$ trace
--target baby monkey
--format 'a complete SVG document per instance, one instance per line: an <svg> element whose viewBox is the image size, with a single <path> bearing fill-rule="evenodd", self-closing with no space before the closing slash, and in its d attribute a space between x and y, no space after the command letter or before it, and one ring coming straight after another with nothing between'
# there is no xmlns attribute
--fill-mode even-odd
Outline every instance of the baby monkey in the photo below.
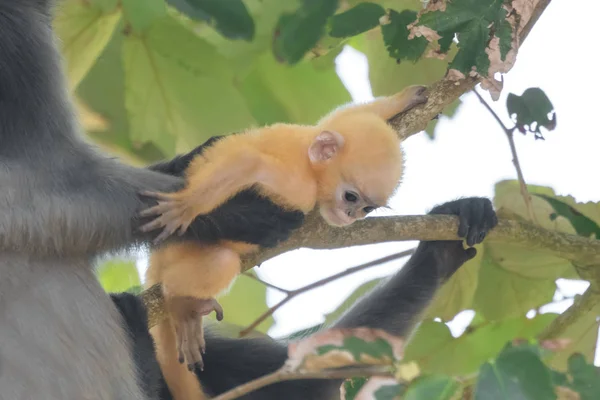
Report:
<svg viewBox="0 0 600 400"><path fill-rule="evenodd" d="M139 229L147 231L163 228L155 242L161 241L176 231L182 235L196 217L210 212L242 190L252 188L287 210L300 210L306 214L317 206L326 223L335 226L346 226L385 205L396 190L403 173L403 156L397 134L386 122L393 117L427 101L424 86L412 86L395 95L377 99L366 104L352 105L335 110L313 126L279 124L251 130L223 138L195 157L186 171L187 186L176 193L143 192L143 194L157 199L159 204L141 212L141 216L158 216ZM202 354L205 350L202 316L216 310L218 319L222 319L222 309L214 298L228 289L241 270L240 256L256 250L257 246L239 242L222 241L215 244L179 243L162 247L152 253L147 274L147 286L161 283L168 317L152 329L157 349L157 356L167 382L176 400L199 398L200 387L194 375L182 372L184 358L190 371L197 362L202 369Z"/></svg>

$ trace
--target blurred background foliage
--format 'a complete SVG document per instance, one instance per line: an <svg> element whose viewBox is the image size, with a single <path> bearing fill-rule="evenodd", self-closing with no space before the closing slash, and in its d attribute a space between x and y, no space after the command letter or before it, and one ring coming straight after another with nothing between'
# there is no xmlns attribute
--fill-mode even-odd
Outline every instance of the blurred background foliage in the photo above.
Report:
<svg viewBox="0 0 600 400"><path fill-rule="evenodd" d="M222 135L276 122L311 124L331 110L353 100L335 71L335 58L347 44L367 55L369 63L369 76L374 97L392 94L411 84L428 84L443 77L448 61L437 59L423 59L418 62L398 62L388 54L379 26L379 13L386 7L415 10L422 8L420 0L345 1L261 0L62 0L58 9L54 24L65 61L69 87L73 92L84 129L93 142L126 162L140 166L187 151L215 135ZM266 308L266 287L242 275L221 302L227 310L225 321L245 326ZM141 290L134 258L118 257L99 265L100 280L108 291ZM287 46L275 46L275 39L281 36L281 19L307 14L307 7L313 17L299 23L283 24L302 31L313 30L319 35L297 45L298 32L291 31ZM327 15L347 13L341 22L333 25ZM265 333L273 323L271 316L257 328ZM365 4L374 6L375 14L364 11ZM432 135L437 121L432 121L427 131ZM445 112L452 115L459 101ZM339 37L330 36L334 26Z"/></svg>
<svg viewBox="0 0 600 400"><path fill-rule="evenodd" d="M98 146L132 164L143 165L189 150L211 137L276 122L311 124L332 109L352 99L335 71L335 59L345 45L365 53L369 66L369 78L374 97L392 94L411 84L429 84L444 77L450 59L459 51L453 43L446 59L426 58L398 61L397 41L407 40L397 32L381 32L382 10L410 11L412 15L423 6L420 0L342 1L322 0L62 0L55 22L67 68L69 89L73 92L84 130ZM514 338L533 340L558 314L537 312L544 305L552 302L558 278L570 279L579 277L570 261L510 244L480 244L477 258L469 262L442 288L406 351L407 360L416 360L424 373L470 376ZM577 204L573 198L557 196L551 188L529 185L538 224L548 229L591 237L600 234L600 206L596 203ZM240 276L229 293L219 300L225 309L225 323L219 324L225 333L234 336L266 310L266 287L250 277ZM600 309L595 309L574 319L562 336L572 340L568 346L551 354L547 365L566 372L569 358L575 352L583 353L583 363L592 363L595 355ZM133 257L118 256L99 263L99 278L107 291L141 291L141 281ZM517 181L498 182L494 201L500 215L528 219ZM464 334L453 338L446 323L465 310L475 310L475 317ZM336 319L347 306L379 282L377 278L358 288L337 310L326 316L326 324ZM266 333L274 321L270 317L257 327L257 333ZM450 118L460 103L456 102L444 112ZM433 138L436 121L431 122L426 132Z"/></svg>
<svg viewBox="0 0 600 400"><path fill-rule="evenodd" d="M391 94L410 84L428 84L443 76L448 62L437 59L423 59L418 63L397 61L389 56L378 28L344 38L331 37L323 25L324 35L292 64L278 57L274 50L274 39L279 36L278 23L283 14L299 11L305 2L293 0L200 1L182 0L67 0L62 2L55 23L66 62L70 87L75 93L86 130L93 139L108 150L137 164L143 164L189 150L210 137L276 122L312 124L333 108L352 100L335 71L335 58L346 44L365 53L369 60L371 82L374 96ZM419 0L369 2L401 9L422 7ZM229 18L239 7L251 20ZM349 1L336 12L342 12L363 2ZM308 21L301 29L318 29L319 21ZM352 23L365 17L361 14L353 17Z"/></svg>

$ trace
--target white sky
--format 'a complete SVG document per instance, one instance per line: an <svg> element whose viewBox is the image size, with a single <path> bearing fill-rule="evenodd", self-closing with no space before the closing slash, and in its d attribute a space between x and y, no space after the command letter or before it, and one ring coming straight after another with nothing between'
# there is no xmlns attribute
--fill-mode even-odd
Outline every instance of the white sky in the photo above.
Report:
<svg viewBox="0 0 600 400"><path fill-rule="evenodd" d="M596 184L600 149L600 127L592 118L600 111L597 53L589 48L597 44L595 30L599 22L600 4L592 0L578 2L560 1L552 2L521 48L516 65L505 77L505 87L501 99L492 106L506 122L505 100L507 93L513 92L520 95L527 87L541 87L552 101L556 111L558 124L556 130L545 134L546 141L536 141L530 136L514 135L524 175L527 183L551 186L560 195L572 195L579 201L600 201L600 184ZM403 184L390 203L394 214L424 214L434 205L463 196L493 196L494 185L497 181L516 177L507 140L495 121L473 94L463 96L463 104L452 120L441 120L437 126L436 139L432 142L423 132L405 141L406 169ZM316 251L304 249L291 252L264 263L255 270L262 279L286 289L295 289L367 261L413 247L416 242L400 242L333 250ZM321 322L324 314L332 311L361 284L371 279L393 273L403 265L404 261L397 261L352 275L297 297L274 314L276 323L269 333L274 336L282 336ZM368 75L367 61L363 54L347 47L337 59L338 73L356 102L372 99ZM588 283L562 280L558 282L562 295L570 296L584 291ZM449 325L455 334L460 332L472 317L470 312L464 312ZM267 301L270 307L284 296L268 288ZM570 301L564 301L550 309L559 312L571 305ZM595 364L600 364L598 355Z"/></svg>

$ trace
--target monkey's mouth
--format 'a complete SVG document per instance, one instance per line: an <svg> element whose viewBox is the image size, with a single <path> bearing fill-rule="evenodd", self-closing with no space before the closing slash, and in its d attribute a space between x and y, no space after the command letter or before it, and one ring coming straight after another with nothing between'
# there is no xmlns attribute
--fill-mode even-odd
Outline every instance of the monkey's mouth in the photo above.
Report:
<svg viewBox="0 0 600 400"><path fill-rule="evenodd" d="M326 221L331 225L339 227L345 226L350 224L354 222L354 218L347 216L345 212L339 208L321 207L320 210L321 214Z"/></svg>

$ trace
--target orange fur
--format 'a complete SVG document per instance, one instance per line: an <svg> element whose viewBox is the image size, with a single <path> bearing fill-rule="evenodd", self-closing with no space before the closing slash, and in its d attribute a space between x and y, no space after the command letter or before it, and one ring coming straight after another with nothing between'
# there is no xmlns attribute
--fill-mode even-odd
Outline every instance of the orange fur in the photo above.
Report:
<svg viewBox="0 0 600 400"><path fill-rule="evenodd" d="M339 187L348 182L374 206L384 206L395 190L402 175L403 159L397 134L385 121L417 104L414 99L420 95L417 87L410 87L397 95L378 99L367 104L353 105L335 110L314 126L277 124L221 139L193 160L187 171L187 186L175 194L160 194L169 200L156 207L164 215L167 210L184 230L197 215L208 213L241 190L256 185L260 191L285 208L300 210L307 213L319 205L323 216L330 223L331 211L339 202ZM240 272L240 255L254 251L256 246L243 243L222 242L216 245L173 244L153 252L147 274L147 285L161 282L166 302L171 296L214 297L225 291ZM153 333L161 366L169 388L177 388L176 400L202 399L201 389L189 379L190 374L184 365L177 362L177 352L173 343L165 343L173 339L173 322L168 318L155 327ZM324 162L311 162L308 155L310 148L320 134L326 131L337 132L343 139L343 144L334 156ZM365 217L359 210L356 218Z"/></svg>
<svg viewBox="0 0 600 400"><path fill-rule="evenodd" d="M168 317L150 329L150 332L156 344L156 357L159 364L165 380L174 399L204 400L209 398L202 391L200 383L194 374L190 373L185 364L179 363L174 330Z"/></svg>

